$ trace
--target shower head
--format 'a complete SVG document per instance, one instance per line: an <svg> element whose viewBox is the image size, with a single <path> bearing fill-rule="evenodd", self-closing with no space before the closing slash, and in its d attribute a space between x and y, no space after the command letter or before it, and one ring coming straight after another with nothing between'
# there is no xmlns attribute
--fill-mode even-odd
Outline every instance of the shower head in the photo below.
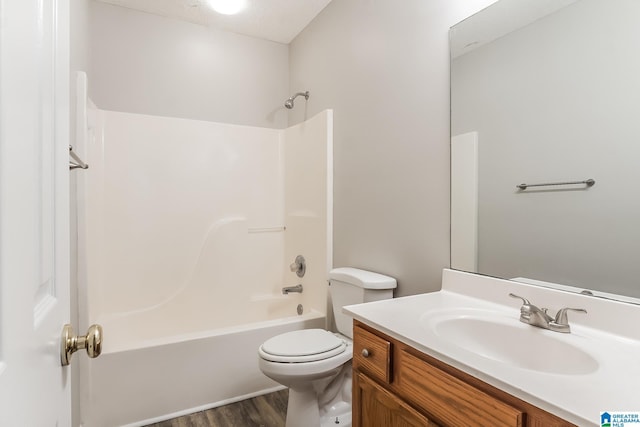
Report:
<svg viewBox="0 0 640 427"><path fill-rule="evenodd" d="M307 92L299 92L294 95L286 100L284 104L285 108L292 109L294 106L294 99L299 96L304 96L306 101L307 100L309 99L309 91L305 91Z"/></svg>

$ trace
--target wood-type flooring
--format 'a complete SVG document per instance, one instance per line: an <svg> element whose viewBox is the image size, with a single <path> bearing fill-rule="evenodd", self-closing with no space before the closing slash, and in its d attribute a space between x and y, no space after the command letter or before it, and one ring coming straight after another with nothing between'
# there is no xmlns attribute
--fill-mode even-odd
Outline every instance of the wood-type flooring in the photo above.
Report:
<svg viewBox="0 0 640 427"><path fill-rule="evenodd" d="M150 425L146 427L284 427L285 423L288 397L288 389L260 396L235 403L187 415Z"/></svg>

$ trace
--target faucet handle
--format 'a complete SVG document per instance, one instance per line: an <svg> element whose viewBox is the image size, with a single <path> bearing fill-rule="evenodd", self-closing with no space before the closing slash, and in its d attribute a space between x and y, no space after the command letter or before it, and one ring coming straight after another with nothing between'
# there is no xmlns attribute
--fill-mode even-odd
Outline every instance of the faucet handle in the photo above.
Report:
<svg viewBox="0 0 640 427"><path fill-rule="evenodd" d="M584 309L578 308L571 308L565 307L567 308L563 308L558 311L555 318L554 323L558 325L568 325L568 320L567 311L573 311L582 313L586 313L588 312Z"/></svg>
<svg viewBox="0 0 640 427"><path fill-rule="evenodd" d="M290 264L290 268L291 272L295 272L298 277L302 277L305 275L306 269L306 262L304 256L300 255L298 255L295 259L294 263Z"/></svg>
<svg viewBox="0 0 640 427"><path fill-rule="evenodd" d="M508 293L510 297L517 298L522 300L523 304L520 308L520 321L525 323L529 323L531 319L532 314L537 308L531 304L529 300L520 296L516 295L512 293Z"/></svg>
<svg viewBox="0 0 640 427"><path fill-rule="evenodd" d="M512 293L507 294L511 297L521 299L523 301L523 305L530 305L531 303L527 299L520 296L516 295Z"/></svg>

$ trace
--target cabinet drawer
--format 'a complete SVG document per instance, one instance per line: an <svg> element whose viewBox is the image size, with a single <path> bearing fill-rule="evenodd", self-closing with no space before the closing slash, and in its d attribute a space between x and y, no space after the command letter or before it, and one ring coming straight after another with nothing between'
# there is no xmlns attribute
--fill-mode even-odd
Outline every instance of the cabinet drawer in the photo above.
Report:
<svg viewBox="0 0 640 427"><path fill-rule="evenodd" d="M441 425L466 427L470 425L479 426L504 427L519 427L523 425L524 412L499 400L422 360L406 351L398 351L398 370L395 374L396 386L405 400L422 409Z"/></svg>
<svg viewBox="0 0 640 427"><path fill-rule="evenodd" d="M391 383L391 342L386 340L371 333L360 327L355 326L354 331L353 368L367 372L369 376L376 379L387 383Z"/></svg>

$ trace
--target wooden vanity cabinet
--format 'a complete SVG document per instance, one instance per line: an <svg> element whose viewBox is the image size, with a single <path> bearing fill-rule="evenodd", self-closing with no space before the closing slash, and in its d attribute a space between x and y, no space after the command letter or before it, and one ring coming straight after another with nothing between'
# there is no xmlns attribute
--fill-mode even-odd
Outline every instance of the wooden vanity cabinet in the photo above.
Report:
<svg viewBox="0 0 640 427"><path fill-rule="evenodd" d="M394 427L417 426L466 427L475 426L508 427L566 427L574 425L538 408L396 340L358 321L354 321L353 374L353 427Z"/></svg>

